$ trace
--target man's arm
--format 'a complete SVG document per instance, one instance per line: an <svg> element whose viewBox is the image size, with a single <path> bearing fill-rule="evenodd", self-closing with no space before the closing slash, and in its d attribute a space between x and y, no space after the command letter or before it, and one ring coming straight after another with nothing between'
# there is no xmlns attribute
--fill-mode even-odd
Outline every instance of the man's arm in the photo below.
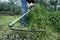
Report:
<svg viewBox="0 0 60 40"><path fill-rule="evenodd" d="M25 0L29 3L30 7L33 7L35 4L34 0Z"/></svg>

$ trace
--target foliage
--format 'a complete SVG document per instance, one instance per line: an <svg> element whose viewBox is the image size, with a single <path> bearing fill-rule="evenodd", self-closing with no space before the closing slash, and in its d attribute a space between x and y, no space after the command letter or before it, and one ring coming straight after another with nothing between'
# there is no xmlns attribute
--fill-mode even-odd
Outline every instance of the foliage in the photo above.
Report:
<svg viewBox="0 0 60 40"><path fill-rule="evenodd" d="M29 30L46 30L46 33L43 33L43 32L39 33L37 32L36 34L34 31L33 33L27 32L26 34L25 32L18 32L19 34L18 35L20 35L20 38L25 38L25 37L28 37L29 40L57 40L58 39L58 37L60 34L59 34L60 33L59 30L60 30L60 27L59 26L60 26L60 11L52 12L46 10L43 6L38 4L38 5L36 5L31 11L29 14L28 13L26 17L27 17L27 23L29 25L28 28L29 28ZM0 18L3 19L3 21L1 21L0 25L2 25L3 24L4 27L5 27L4 29L7 31L8 30L9 34L11 33L11 30L9 30L9 28L7 26L7 24L14 20L15 18L18 18L19 15L18 16L10 16L8 17L8 16L6 16L4 17L4 16L3 17L2 16ZM20 27L23 27L22 25L20 25L20 22L18 22L14 25L14 29L15 27L19 27L20 28ZM12 33L14 32L15 33L15 31L12 32ZM5 17L7 17L5 18ZM10 20L8 21L8 20ZM4 21L4 22L3 22ZM6 26L6 27L5 26ZM28 33L29 33L29 34ZM14 34L15 35L15 34ZM28 35L27 35L28 34Z"/></svg>
<svg viewBox="0 0 60 40"><path fill-rule="evenodd" d="M47 9L52 11L56 11L59 10L60 6L58 5L60 5L60 1L58 0L44 0L44 2L43 2L46 8Z"/></svg>
<svg viewBox="0 0 60 40"><path fill-rule="evenodd" d="M12 2L13 3L9 2L11 3L7 2L9 3L3 2L2 4L0 1L0 11L8 11L16 13L16 14L21 12L21 7L16 5Z"/></svg>
<svg viewBox="0 0 60 40"><path fill-rule="evenodd" d="M30 26L34 25L34 28L36 25L37 27L51 26L51 27L54 27L55 29L58 29L58 32L60 30L60 27L59 27L60 26L60 12L59 11L56 11L56 12L50 12L50 11L46 11L45 8L43 8L41 5L40 6L36 6L34 10L30 12L30 14L27 15L28 17L27 18L28 19L28 23L30 23L31 25ZM32 20L34 20L32 21ZM41 7L40 7L41 6ZM32 24L31 23L32 23Z"/></svg>

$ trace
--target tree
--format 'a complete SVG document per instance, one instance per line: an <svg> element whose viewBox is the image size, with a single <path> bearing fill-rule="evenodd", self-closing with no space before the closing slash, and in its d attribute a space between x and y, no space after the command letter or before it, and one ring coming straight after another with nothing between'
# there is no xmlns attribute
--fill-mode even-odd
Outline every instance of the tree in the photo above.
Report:
<svg viewBox="0 0 60 40"><path fill-rule="evenodd" d="M57 8L57 4L58 0L50 0L50 3L53 7L54 5L54 9L56 12Z"/></svg>

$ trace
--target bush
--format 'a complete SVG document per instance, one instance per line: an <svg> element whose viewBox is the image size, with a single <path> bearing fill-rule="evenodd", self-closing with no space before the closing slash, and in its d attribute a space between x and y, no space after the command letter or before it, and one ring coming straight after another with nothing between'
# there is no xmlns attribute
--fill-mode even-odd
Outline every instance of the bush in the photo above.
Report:
<svg viewBox="0 0 60 40"><path fill-rule="evenodd" d="M21 12L21 7L14 4L3 2L2 4L0 1L0 11L6 11L15 12L13 13L17 14Z"/></svg>
<svg viewBox="0 0 60 40"><path fill-rule="evenodd" d="M59 28L60 24L60 12L59 11L57 12L58 11L54 12L46 11L45 8L44 8L40 5L39 7L39 5L35 7L34 10L31 11L30 14L27 15L27 19L29 24L30 24L31 28L33 25L33 28L36 28L34 27L39 28L37 27L42 28L40 27L45 28L45 26L46 26L50 27L48 26L52 27L58 31L60 30L60 26Z"/></svg>

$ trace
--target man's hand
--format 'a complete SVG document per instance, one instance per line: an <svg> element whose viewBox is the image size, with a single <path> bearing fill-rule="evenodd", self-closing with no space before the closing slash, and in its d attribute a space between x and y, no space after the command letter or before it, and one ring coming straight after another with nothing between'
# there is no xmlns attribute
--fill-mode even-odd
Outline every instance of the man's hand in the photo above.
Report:
<svg viewBox="0 0 60 40"><path fill-rule="evenodd" d="M32 7L36 4L33 3L28 4L31 6L29 7Z"/></svg>

